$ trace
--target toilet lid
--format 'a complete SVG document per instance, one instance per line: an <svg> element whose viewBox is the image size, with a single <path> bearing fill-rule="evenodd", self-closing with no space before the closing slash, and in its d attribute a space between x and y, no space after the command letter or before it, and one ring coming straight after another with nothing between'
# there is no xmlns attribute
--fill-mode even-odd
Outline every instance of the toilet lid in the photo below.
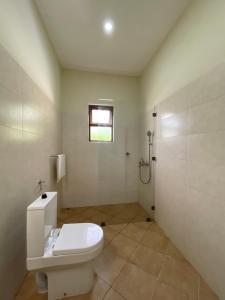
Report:
<svg viewBox="0 0 225 300"><path fill-rule="evenodd" d="M103 231L101 227L95 224L89 223L79 223L77 224L64 224L56 241L55 245L53 249L53 255L57 256L58 255L62 255L73 254L90 251L100 244L103 238Z"/></svg>

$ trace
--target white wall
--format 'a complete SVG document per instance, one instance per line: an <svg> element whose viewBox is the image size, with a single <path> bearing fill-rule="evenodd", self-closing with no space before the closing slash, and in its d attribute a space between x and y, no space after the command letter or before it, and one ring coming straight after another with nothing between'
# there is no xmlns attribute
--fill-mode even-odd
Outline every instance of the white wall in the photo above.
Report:
<svg viewBox="0 0 225 300"><path fill-rule="evenodd" d="M225 299L224 279L225 275L225 261L224 257L225 241L225 143L225 63L224 63L175 93L157 105L157 138L156 153L157 159L155 185L156 220L186 257L197 269L202 276L222 299Z"/></svg>
<svg viewBox="0 0 225 300"><path fill-rule="evenodd" d="M40 193L37 182L41 179L46 181L46 190L59 190L54 180L52 160L48 159L50 155L57 153L61 150L60 93L60 70L56 59L33 6L32 1L14 1L10 0L4 1L0 0L0 120L0 164L1 168L0 188L1 192L0 199L0 299L12 300L16 291L20 285L26 272L26 208Z"/></svg>
<svg viewBox="0 0 225 300"><path fill-rule="evenodd" d="M224 65L219 66L225 60L225 20L224 16L225 6L225 0L195 0L189 7L148 65L141 79L141 105L143 126L145 130L153 125L150 115L154 104L158 104L157 132L156 193L155 197L156 207L156 219L170 237L199 271L221 298L225 299L225 293L223 281L224 275L224 253L225 242L223 237L224 227L224 201L223 180L225 176L224 169L224 161L222 155L224 151L223 123L224 117L220 117L225 98L219 99L224 93ZM140 193L140 202L147 206L147 201L152 200L152 190L151 185L147 194ZM141 141L141 149L145 143Z"/></svg>
<svg viewBox="0 0 225 300"><path fill-rule="evenodd" d="M63 150L67 156L67 178L64 187L64 199L63 206L67 207L91 205L96 205L137 201L138 180L137 175L138 148L137 133L138 99L138 82L137 78L132 77L108 75L77 71L63 71L62 82L63 132ZM114 143L90 143L88 140L88 104L98 104L112 104L114 107ZM98 101L102 98L113 99L113 102L108 102ZM128 157L124 154L128 151L132 154Z"/></svg>
<svg viewBox="0 0 225 300"><path fill-rule="evenodd" d="M36 82L51 101L55 101L59 95L60 79L60 71L58 63L53 50L50 44L45 31L42 25L37 10L32 0L22 0L18 1L14 0L0 0L0 43L22 67L32 79Z"/></svg>
<svg viewBox="0 0 225 300"><path fill-rule="evenodd" d="M150 62L142 77L143 109L147 110L155 103L161 101L183 86L197 78L224 60L225 44L224 32L225 28L225 17L224 19L225 4L224 0L198 0L193 1L180 20L164 42L161 47Z"/></svg>

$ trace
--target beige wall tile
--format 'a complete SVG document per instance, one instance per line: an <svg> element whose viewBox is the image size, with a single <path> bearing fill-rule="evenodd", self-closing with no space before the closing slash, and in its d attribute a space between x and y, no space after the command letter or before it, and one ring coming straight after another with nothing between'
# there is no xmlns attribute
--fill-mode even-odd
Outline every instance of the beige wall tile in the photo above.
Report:
<svg viewBox="0 0 225 300"><path fill-rule="evenodd" d="M46 181L46 190L59 190L55 183L53 168L49 159L49 156L60 152L60 123L58 111L55 104L46 104L51 102L28 76L16 62L11 58L7 52L0 47L0 59L1 63L0 78L0 141L0 154L1 176L0 187L1 191L0 200L0 205L5 208L0 213L0 246L2 250L0 258L0 278L1 282L0 299L11 299L14 292L20 285L26 272L26 207L40 195L37 182L41 179ZM57 103L59 99L55 99Z"/></svg>
<svg viewBox="0 0 225 300"><path fill-rule="evenodd" d="M75 71L63 71L62 93L63 125L63 151L67 154L68 164L68 168L67 181L64 187L64 207L71 207L89 205L96 205L111 204L127 202L137 202L138 198L138 187L137 174L138 170L136 166L138 158L138 143L136 138L138 126L137 122L138 110L138 79L122 76L104 75L87 72ZM114 107L114 143L90 143L88 140L88 104L98 104L112 104ZM109 98L114 100L110 102L99 101L100 98ZM129 158L124 154L130 152ZM87 192L87 183L89 187Z"/></svg>
<svg viewBox="0 0 225 300"><path fill-rule="evenodd" d="M225 101L225 86L224 82L225 72L224 63L220 65L178 91L157 105L156 109L158 113L156 128L156 153L157 161L155 165L155 201L156 205L155 218L166 234L182 252L189 261L193 264L215 289L221 298L225 298L225 291L223 282L225 266L222 251L225 247L224 228L224 221L225 212L224 201L225 171L224 167L225 155L225 123L224 119ZM145 194L140 192L141 204L152 201L153 186L149 185ZM177 252L169 246L168 254L178 259ZM149 118L146 127L151 126L153 121ZM154 242L149 238L149 245ZM145 143L141 141L141 149Z"/></svg>

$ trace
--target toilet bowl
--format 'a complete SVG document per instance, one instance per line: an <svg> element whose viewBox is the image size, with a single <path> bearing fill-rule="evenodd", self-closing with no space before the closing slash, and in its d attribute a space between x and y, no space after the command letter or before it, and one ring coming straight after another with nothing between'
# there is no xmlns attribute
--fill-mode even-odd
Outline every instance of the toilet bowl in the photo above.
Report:
<svg viewBox="0 0 225 300"><path fill-rule="evenodd" d="M103 247L103 231L101 227L95 224L90 223L64 224L61 229L56 228L57 212L57 192L49 192L46 199L39 198L30 205L27 209L27 270L36 272L37 286L40 291L48 290L48 300L54 300L86 293L90 291L93 285L94 273L91 261L99 255Z"/></svg>

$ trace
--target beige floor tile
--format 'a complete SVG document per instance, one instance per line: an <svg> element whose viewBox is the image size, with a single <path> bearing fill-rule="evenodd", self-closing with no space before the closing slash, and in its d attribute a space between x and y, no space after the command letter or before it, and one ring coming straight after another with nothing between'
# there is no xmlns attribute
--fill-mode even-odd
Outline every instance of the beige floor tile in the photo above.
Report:
<svg viewBox="0 0 225 300"><path fill-rule="evenodd" d="M174 287L175 288L184 292L188 294L191 299L196 300L198 299L198 291L199 277L194 269L188 263L179 261L171 257L167 257L165 262L160 273L160 279L159 277L160 282L163 282Z"/></svg>
<svg viewBox="0 0 225 300"><path fill-rule="evenodd" d="M163 283L157 283L157 286L153 296L152 300L189 300L189 299L188 295L178 290L177 290L170 286Z"/></svg>
<svg viewBox="0 0 225 300"><path fill-rule="evenodd" d="M116 231L117 231L117 233L121 232L126 225L127 227L127 223L118 223L116 224L108 224L107 227L108 227Z"/></svg>
<svg viewBox="0 0 225 300"><path fill-rule="evenodd" d="M116 231L108 226L104 226L106 227L102 227L102 228L104 232L104 246L108 245L117 234L118 234L117 231Z"/></svg>
<svg viewBox="0 0 225 300"><path fill-rule="evenodd" d="M65 219L63 223L67 224L70 223L85 223L90 222L88 223L92 222L93 224L93 221L89 218L86 217L82 215L78 215L73 217L72 216L68 217L69 218Z"/></svg>
<svg viewBox="0 0 225 300"><path fill-rule="evenodd" d="M160 271L162 267L162 264L164 260L165 256L158 252L156 252L149 248L144 246L140 245L137 249L133 254L130 259L131 262L139 267L145 271L157 277L158 277Z"/></svg>
<svg viewBox="0 0 225 300"><path fill-rule="evenodd" d="M57 228L61 228L63 226L64 222L58 221L57 222Z"/></svg>
<svg viewBox="0 0 225 300"><path fill-rule="evenodd" d="M114 290L111 288L110 290L106 295L104 299L105 300L124 300L125 298L123 297Z"/></svg>
<svg viewBox="0 0 225 300"><path fill-rule="evenodd" d="M101 223L105 222L103 223L107 224L111 217L108 215L98 211L96 213L89 217L90 219L90 221L91 219L93 223L101 225Z"/></svg>
<svg viewBox="0 0 225 300"><path fill-rule="evenodd" d="M89 207L74 207L72 208L65 208L66 211L72 214L77 214L75 215L80 214L89 209L91 208Z"/></svg>
<svg viewBox="0 0 225 300"><path fill-rule="evenodd" d="M63 220L71 216L71 212L69 210L65 209L61 209L61 210L58 216L59 220Z"/></svg>
<svg viewBox="0 0 225 300"><path fill-rule="evenodd" d="M199 300L219 300L219 299L216 295L207 284L202 278L200 281L199 298Z"/></svg>
<svg viewBox="0 0 225 300"><path fill-rule="evenodd" d="M134 224L134 225L139 227L145 229L145 230L150 229L151 223L152 222L148 222L144 219L142 220L138 219L140 220L135 219L137 220L132 220L132 224Z"/></svg>
<svg viewBox="0 0 225 300"><path fill-rule="evenodd" d="M103 208L103 213L104 211L106 212L107 210L107 214L109 214L111 216L115 217L125 210L125 205L123 204L118 204L114 205L110 205L109 209L105 208Z"/></svg>
<svg viewBox="0 0 225 300"><path fill-rule="evenodd" d="M89 209L91 207L74 207L76 208L72 208L73 212L77 214L80 214Z"/></svg>
<svg viewBox="0 0 225 300"><path fill-rule="evenodd" d="M28 273L18 293L15 298L15 300L47 300L48 298L47 293L45 294L39 294L38 295L35 281L35 277L33 273Z"/></svg>
<svg viewBox="0 0 225 300"><path fill-rule="evenodd" d="M98 206L95 208L99 211L112 217L113 216L115 216L121 212L121 205L104 205L102 206Z"/></svg>
<svg viewBox="0 0 225 300"><path fill-rule="evenodd" d="M117 217L112 217L111 221L110 219L111 224L117 224L130 223L132 219L132 217L131 217L127 214L121 214L119 215L115 216Z"/></svg>
<svg viewBox="0 0 225 300"><path fill-rule="evenodd" d="M186 262L186 260L180 251L174 246L172 242L169 242L168 247L166 253L166 255L173 257L173 258L181 261Z"/></svg>
<svg viewBox="0 0 225 300"><path fill-rule="evenodd" d="M108 221L108 225L115 225L126 224L130 222L131 221L126 219L128 218L118 217L118 216L116 217L115 216L111 217Z"/></svg>
<svg viewBox="0 0 225 300"><path fill-rule="evenodd" d="M165 253L168 245L168 238L163 235L155 231L148 230L144 235L143 239L142 239L141 243L146 246L153 249L154 250L163 253Z"/></svg>
<svg viewBox="0 0 225 300"><path fill-rule="evenodd" d="M95 215L99 213L99 212L96 208L92 207L89 208L81 213L81 215L87 218L90 218Z"/></svg>
<svg viewBox="0 0 225 300"><path fill-rule="evenodd" d="M142 239L144 235L146 230L140 227L134 225L134 224L131 223L127 225L121 232L121 233L130 238L136 241L136 242L140 242Z"/></svg>
<svg viewBox="0 0 225 300"><path fill-rule="evenodd" d="M126 221L124 222L129 222L133 219L134 219L137 214L135 210L131 209L132 210L127 209L119 213L116 217L121 219L124 220Z"/></svg>
<svg viewBox="0 0 225 300"><path fill-rule="evenodd" d="M94 268L97 274L105 281L110 284L112 284L115 279L119 274L126 263L126 260L118 256L113 254L112 252L107 250L107 246L103 251L102 254L97 257L94 262Z"/></svg>
<svg viewBox="0 0 225 300"><path fill-rule="evenodd" d="M81 215L83 213L89 209L90 208L65 208L60 210L62 211L59 214L59 220L62 221L68 221L68 219L72 218L76 218L76 217Z"/></svg>
<svg viewBox="0 0 225 300"><path fill-rule="evenodd" d="M102 300L110 288L110 286L105 282L101 279L97 277L93 288L88 294L78 295L80 296L67 297L66 300L98 300ZM60 300L65 300L65 299L66 298L62 299Z"/></svg>
<svg viewBox="0 0 225 300"><path fill-rule="evenodd" d="M112 253L115 255L117 255L125 259L127 259L133 254L136 249L138 245L138 243L137 243L129 238L128 238L120 233L121 234L118 234L106 248L107 249Z"/></svg>
<svg viewBox="0 0 225 300"><path fill-rule="evenodd" d="M139 300L137 299L146 300L150 300L154 291L156 283L156 278L151 275L145 272L136 266L130 263L128 263L115 281L113 285L113 288L120 294L125 298L131 300Z"/></svg>
<svg viewBox="0 0 225 300"><path fill-rule="evenodd" d="M159 227L157 223L153 221L152 223L151 221L150 231L155 232L163 236L166 236L163 230Z"/></svg>
<svg viewBox="0 0 225 300"><path fill-rule="evenodd" d="M103 299L110 300L120 300L124 299L129 300L178 300L220 300L202 279L199 288L199 276L197 273L176 248L167 238L162 229L154 222L145 222L148 215L144 209L137 203L128 203L130 204L107 205L95 207L82 207L67 209L62 209L58 219L58 225L61 226L65 223L70 223L91 222L98 223L106 221L107 226L103 227L106 246L101 254L93 263L95 270L99 276L92 291L85 295L69 298L67 299L82 300L99 300ZM37 294L34 275L29 273L14 300L47 300L47 294ZM159 281L156 281L156 277L159 273ZM155 289L153 299L150 298ZM199 299L196 297L199 290ZM113 288L109 289L112 284ZM157 282L157 288L155 288Z"/></svg>

